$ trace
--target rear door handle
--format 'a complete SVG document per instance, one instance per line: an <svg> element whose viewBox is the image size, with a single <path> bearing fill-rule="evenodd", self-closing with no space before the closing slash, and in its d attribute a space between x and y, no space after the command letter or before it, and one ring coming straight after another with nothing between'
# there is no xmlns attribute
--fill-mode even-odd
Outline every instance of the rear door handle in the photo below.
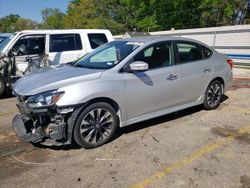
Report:
<svg viewBox="0 0 250 188"><path fill-rule="evenodd" d="M207 68L203 70L203 73L210 73L211 71L211 69Z"/></svg>
<svg viewBox="0 0 250 188"><path fill-rule="evenodd" d="M170 80L170 81L178 79L178 76L176 75L170 74L168 78L166 79L169 80Z"/></svg>

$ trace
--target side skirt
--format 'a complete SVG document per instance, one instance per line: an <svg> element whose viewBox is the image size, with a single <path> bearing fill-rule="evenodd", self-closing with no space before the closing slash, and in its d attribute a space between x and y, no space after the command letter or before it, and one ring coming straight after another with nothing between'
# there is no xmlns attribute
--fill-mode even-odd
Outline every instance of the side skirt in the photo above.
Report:
<svg viewBox="0 0 250 188"><path fill-rule="evenodd" d="M164 115L165 115L178 111L182 110L195 106L199 105L203 103L203 98L205 97L201 97L200 99L194 102L187 104L174 107L160 110L160 111L153 112L148 114L145 114L135 118L122 122L121 121L120 127L124 127L135 123L147 120L158 117Z"/></svg>

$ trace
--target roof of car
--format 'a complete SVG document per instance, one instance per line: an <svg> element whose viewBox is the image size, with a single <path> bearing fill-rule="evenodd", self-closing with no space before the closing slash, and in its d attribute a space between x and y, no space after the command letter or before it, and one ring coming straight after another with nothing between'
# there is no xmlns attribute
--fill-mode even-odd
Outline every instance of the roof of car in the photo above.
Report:
<svg viewBox="0 0 250 188"><path fill-rule="evenodd" d="M140 42L146 43L151 42L158 42L172 40L177 40L193 42L201 44L208 47L207 45L199 41L193 39L181 37L173 37L161 35L162 36L150 36L136 37L120 39L117 40L123 41Z"/></svg>
<svg viewBox="0 0 250 188"><path fill-rule="evenodd" d="M145 36L141 37L135 37L129 38L119 39L117 40L126 41L141 42L157 41L160 40L180 40L195 41L195 40L187 38L180 37L176 37L162 36Z"/></svg>
<svg viewBox="0 0 250 188"><path fill-rule="evenodd" d="M40 34L55 33L68 33L77 32L75 33L82 32L103 32L108 31L110 30L102 29L53 29L51 30L24 30L16 32L18 33L35 33Z"/></svg>

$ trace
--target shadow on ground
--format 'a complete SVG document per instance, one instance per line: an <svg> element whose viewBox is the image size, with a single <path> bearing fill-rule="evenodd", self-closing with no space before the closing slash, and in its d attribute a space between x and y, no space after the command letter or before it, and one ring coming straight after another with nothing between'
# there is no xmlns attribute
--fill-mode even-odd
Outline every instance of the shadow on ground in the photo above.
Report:
<svg viewBox="0 0 250 188"><path fill-rule="evenodd" d="M155 118L128 126L123 128L119 128L116 135L110 142L118 138L124 134L128 134L128 133L137 131L158 125L159 124L167 122L184 117L189 115L194 114L203 110L204 110L203 106L201 105L197 106L182 110L169 114ZM35 144L36 147L44 148L48 148L54 150L63 150L82 149L76 143L72 143L74 144L63 146L44 146L40 144ZM226 101L228 98L225 94L224 96L223 94L221 103L222 102Z"/></svg>

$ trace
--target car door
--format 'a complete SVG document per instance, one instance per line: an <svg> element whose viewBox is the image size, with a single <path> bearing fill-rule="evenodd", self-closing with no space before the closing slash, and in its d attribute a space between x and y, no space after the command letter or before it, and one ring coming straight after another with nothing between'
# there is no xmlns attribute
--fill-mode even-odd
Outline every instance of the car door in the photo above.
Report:
<svg viewBox="0 0 250 188"><path fill-rule="evenodd" d="M83 47L81 39L80 34L76 33L67 33L63 34L51 34L50 33L48 42L49 44L49 48L48 57L50 64L54 65L59 64L66 63L74 61L84 55L83 52Z"/></svg>
<svg viewBox="0 0 250 188"><path fill-rule="evenodd" d="M193 42L181 41L176 41L176 47L178 63L178 71L179 69L178 75L180 80L182 84L182 87L180 93L184 96L181 96L182 101L179 102L186 104L194 102L199 100L204 94L207 86L212 74L213 68L213 64L209 58L204 58L204 53L205 47L199 44Z"/></svg>
<svg viewBox="0 0 250 188"><path fill-rule="evenodd" d="M136 61L143 61L149 64L149 71L139 72L125 73L125 87L127 110L127 118L132 119L145 114L156 112L163 109L174 106L178 100L179 95L178 88L180 84L178 78L177 72L177 68L174 64L174 58L173 47L172 42L168 41L165 42L157 43L149 46L141 51L133 58L133 62Z"/></svg>
<svg viewBox="0 0 250 188"><path fill-rule="evenodd" d="M26 35L21 37L17 40L17 41L13 46L10 51L14 56L15 60L15 73L18 77L25 74L33 69L37 67L38 68L45 65L47 63L43 62L45 61L45 35Z"/></svg>

